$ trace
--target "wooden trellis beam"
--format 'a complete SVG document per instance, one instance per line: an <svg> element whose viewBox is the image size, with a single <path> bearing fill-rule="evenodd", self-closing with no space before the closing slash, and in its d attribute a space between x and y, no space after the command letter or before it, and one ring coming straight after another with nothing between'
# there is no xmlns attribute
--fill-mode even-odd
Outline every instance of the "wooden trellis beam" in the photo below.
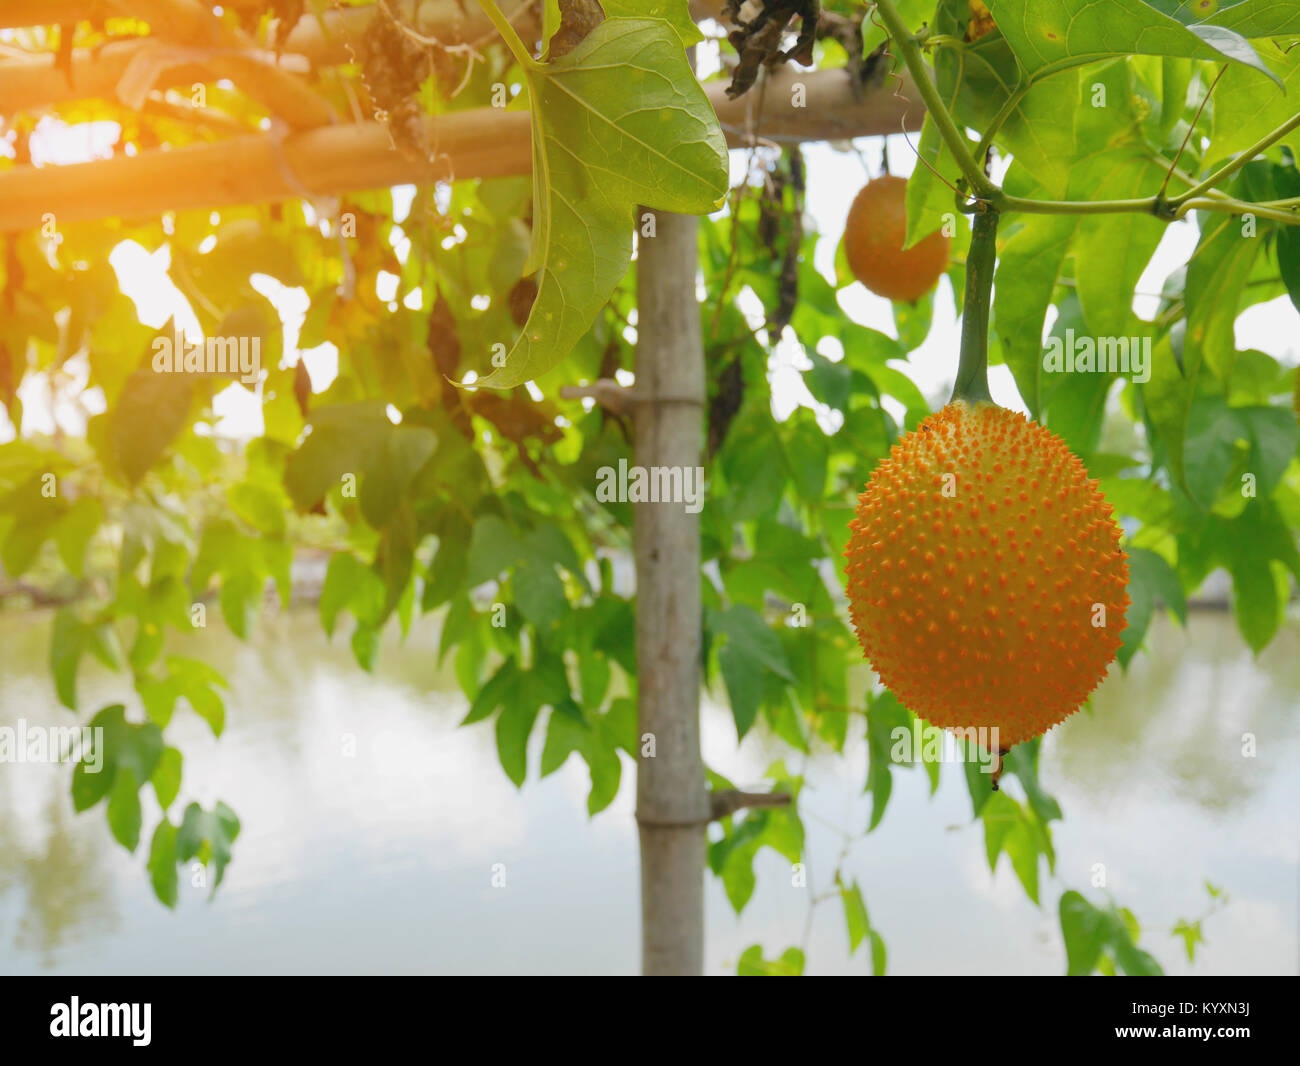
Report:
<svg viewBox="0 0 1300 1066"><path fill-rule="evenodd" d="M328 108L299 80L260 57L258 44L242 34L218 36L210 23L176 0L146 0L141 4L119 0L52 0L20 1L16 9L0 0L0 25L22 25L29 19L52 24L64 19L85 18L95 10L128 12L147 20L151 10L160 26L153 36L108 43L94 49L75 49L70 57L71 80L59 69L55 52L0 59L0 117L42 109L72 100L115 99L117 86L133 59L158 45L158 38L192 44L218 43L253 51L245 57L227 53L213 58L205 66L183 65L160 71L156 88L188 87L196 83L226 77L294 125L307 128L328 122ZM347 41L359 39L377 12L374 4L326 11L319 17L309 14L300 19L281 50L290 62L306 62L317 68L352 61ZM421 33L434 35L449 43L481 41L495 32L479 6L469 3L463 10L458 0L427 0L419 5L413 24ZM526 39L539 34L536 6L528 0L505 0L500 6ZM167 16L174 5L180 14L176 21ZM410 12L410 3L402 3L399 10Z"/></svg>
<svg viewBox="0 0 1300 1066"><path fill-rule="evenodd" d="M117 87L134 60L160 45L150 38L109 44L96 51L77 49L71 56L71 82L56 65L54 55L0 59L0 115L7 117L70 101L95 99L118 100ZM187 62L161 69L153 87L158 89L185 87L227 78L287 121L302 128L325 124L331 119L327 104L300 81L287 90L283 74L270 62L251 55L215 54L201 63Z"/></svg>
<svg viewBox="0 0 1300 1066"><path fill-rule="evenodd" d="M254 50L245 56L229 53L212 57L206 63L171 66L158 72L155 88L188 88L196 83L227 78L297 127L308 128L328 122L328 109L298 78L268 62L251 39L219 25L184 0L18 0L0 3L0 25L51 24L119 10L147 20L151 12L161 29L151 36L74 50L70 57L70 79L59 67L55 52L0 59L0 117L40 110L74 100L115 99L118 85L133 61L158 45L158 38L194 44L217 42ZM348 44L363 35L376 12L375 4L328 10L319 16L303 15L281 48L288 62L308 63L316 69L353 60ZM426 0L414 10L408 0L392 0L419 31L450 43L477 42L492 37L494 30L478 5L457 0ZM501 8L526 40L540 35L536 0L502 0ZM693 0L692 10L700 19L718 14L722 0Z"/></svg>
<svg viewBox="0 0 1300 1066"><path fill-rule="evenodd" d="M144 219L165 212L324 196L429 179L429 172L393 148L386 128L376 122L323 127L282 138L261 134L69 166L25 167L0 174L0 231L20 231L40 226L43 216L52 215L56 225L109 217ZM428 119L429 136L441 154L434 175L445 178L491 177L527 173L530 168L529 114L486 108Z"/></svg>
<svg viewBox="0 0 1300 1066"><path fill-rule="evenodd" d="M348 62L352 58L346 42L364 34L376 12L374 4L327 11L320 18L306 16L298 21L286 39L284 50L305 56L318 66ZM413 13L409 3L398 5L390 1L390 7L407 17L411 26L423 35L436 37L446 45L490 40L496 35L492 25L477 3L466 3L463 8L456 0L424 0ZM507 0L498 5L526 41L540 38L541 29L539 5L528 0Z"/></svg>
<svg viewBox="0 0 1300 1066"><path fill-rule="evenodd" d="M16 28L96 21L106 16L126 14L125 10L115 7L114 0L5 0L0 5L0 27ZM476 38L492 32L491 23L476 3L468 2L462 7L458 0L423 0L416 6L409 0L390 0L390 5L421 32L450 34L457 40ZM322 29L330 33L343 29L364 29L375 14L375 4L326 10L319 16L306 12L295 24L290 36L299 34L302 40L317 39ZM532 0L503 0L498 6L527 36L537 25L536 17L528 18L519 10L526 7L537 10ZM235 10L260 7L258 0L226 0L222 7ZM291 45L289 50L302 50Z"/></svg>
<svg viewBox="0 0 1300 1066"><path fill-rule="evenodd" d="M227 71L231 79L243 92L264 104L272 112L296 128L309 128L326 124L334 120L333 110L325 99L316 93L308 83L261 56L257 45L250 37L216 17L211 10L196 0L111 0L119 14L130 15L148 22L154 38L197 48L219 50L219 55L203 62L205 66L216 64Z"/></svg>
<svg viewBox="0 0 1300 1066"><path fill-rule="evenodd" d="M114 0L3 0L0 4L0 28L17 28L56 25L89 21L99 21L108 16L122 15L121 11L116 9ZM233 10L252 10L262 7L261 0L224 0L222 7Z"/></svg>
<svg viewBox="0 0 1300 1066"><path fill-rule="evenodd" d="M440 155L432 171L394 149L386 128L376 123L335 125L284 136L260 134L67 166L19 167L0 172L0 233L37 228L48 213L60 224L111 217L146 218L172 211L274 201L440 179L519 175L531 172L530 115L488 107L427 119L429 141ZM834 140L891 133L918 128L923 111L895 94L893 83L864 89L858 99L844 70L828 70L799 76L788 70L778 74L766 91L762 120L753 128L760 138L773 134L802 141ZM734 148L751 145L749 98L727 101L721 81L705 87ZM792 82L802 82L807 107L795 107Z"/></svg>

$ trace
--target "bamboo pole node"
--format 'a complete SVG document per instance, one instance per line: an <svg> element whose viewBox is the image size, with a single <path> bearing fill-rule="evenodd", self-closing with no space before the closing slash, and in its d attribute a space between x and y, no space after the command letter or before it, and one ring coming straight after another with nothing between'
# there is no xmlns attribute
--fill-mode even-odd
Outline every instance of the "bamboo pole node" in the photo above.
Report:
<svg viewBox="0 0 1300 1066"><path fill-rule="evenodd" d="M625 386L611 378L602 378L589 385L575 386L571 385L560 387L560 397L564 399L576 399L591 398L600 406L617 415L627 414L633 405L660 404L682 404L702 407L704 402L701 397L684 395L645 395L633 386Z"/></svg>

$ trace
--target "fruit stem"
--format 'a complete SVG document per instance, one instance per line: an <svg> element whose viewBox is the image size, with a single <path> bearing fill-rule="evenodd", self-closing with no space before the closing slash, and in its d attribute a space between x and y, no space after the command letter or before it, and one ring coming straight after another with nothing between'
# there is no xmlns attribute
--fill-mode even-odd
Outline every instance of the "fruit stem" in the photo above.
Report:
<svg viewBox="0 0 1300 1066"><path fill-rule="evenodd" d="M999 213L991 208L975 212L973 219L973 229L966 265L966 279L959 363L951 402L961 399L968 402L991 401L987 377L988 335L990 317L992 285L996 262L996 235Z"/></svg>

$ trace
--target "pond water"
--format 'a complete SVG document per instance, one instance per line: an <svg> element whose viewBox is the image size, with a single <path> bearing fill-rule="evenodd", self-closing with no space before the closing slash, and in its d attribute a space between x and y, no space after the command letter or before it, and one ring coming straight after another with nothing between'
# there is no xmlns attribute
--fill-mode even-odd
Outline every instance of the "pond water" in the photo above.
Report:
<svg viewBox="0 0 1300 1066"><path fill-rule="evenodd" d="M543 782L535 779L543 730L536 729L527 785L517 792L499 767L491 724L457 728L467 704L435 660L437 620L418 621L406 643L390 638L373 677L355 667L343 633L328 643L311 611L264 616L254 641L243 645L214 626L197 646L175 648L217 665L231 681L226 734L217 742L189 711L179 711L168 737L186 756L181 804L224 799L243 820L233 859L214 901L182 878L181 903L171 912L154 900L143 869L147 840L133 857L111 839L101 807L81 816L71 810L68 765L0 764L0 974L635 973L639 965L638 862L630 762L615 804L592 820L586 815L587 771L576 757ZM885 821L853 846L845 871L862 884L872 923L887 942L890 974L1061 974L1066 969L1055 906L1065 887L1099 899L1108 891L1144 924L1143 944L1174 974L1296 973L1300 967L1298 844L1300 821L1300 628L1292 623L1256 661L1224 612L1194 612L1187 631L1161 619L1127 675L1114 671L1093 703L1046 739L1040 777L1066 814L1054 827L1057 875L1044 879L1041 908L1030 903L1005 858L991 875L958 766L946 766L934 798L920 770L898 771ZM761 941L769 955L806 943L809 973L867 973L866 948L849 958L842 910L836 901L818 907L806 935L810 890L793 887L786 860L765 850L757 860L758 888L745 913L736 918L715 878L707 886L707 969L726 973L746 946ZM856 741L845 756L817 754L803 762L807 857L814 891L824 890L844 838L866 828L865 747ZM55 699L47 668L48 614L0 612L0 725L73 724ZM739 783L755 783L785 748L757 731L737 748L729 711L709 701L704 712L705 758ZM1206 943L1191 967L1169 927L1206 909L1206 879L1225 889L1231 901L1205 924ZM126 680L83 666L81 703L88 711L129 696ZM1089 887L1097 863L1105 864L1107 890ZM1241 754L1245 732L1257 738L1254 758ZM495 864L506 866L505 888L491 886Z"/></svg>

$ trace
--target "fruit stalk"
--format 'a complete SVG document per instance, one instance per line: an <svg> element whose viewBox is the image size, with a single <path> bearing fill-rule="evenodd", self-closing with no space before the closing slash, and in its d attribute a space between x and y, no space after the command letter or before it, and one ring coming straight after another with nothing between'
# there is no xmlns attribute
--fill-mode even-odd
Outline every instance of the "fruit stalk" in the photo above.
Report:
<svg viewBox="0 0 1300 1066"><path fill-rule="evenodd" d="M968 402L991 401L987 377L988 333L990 317L992 285L996 262L996 238L998 214L995 210L987 209L974 213L973 229L966 265L966 280L959 364L951 402L960 399Z"/></svg>

